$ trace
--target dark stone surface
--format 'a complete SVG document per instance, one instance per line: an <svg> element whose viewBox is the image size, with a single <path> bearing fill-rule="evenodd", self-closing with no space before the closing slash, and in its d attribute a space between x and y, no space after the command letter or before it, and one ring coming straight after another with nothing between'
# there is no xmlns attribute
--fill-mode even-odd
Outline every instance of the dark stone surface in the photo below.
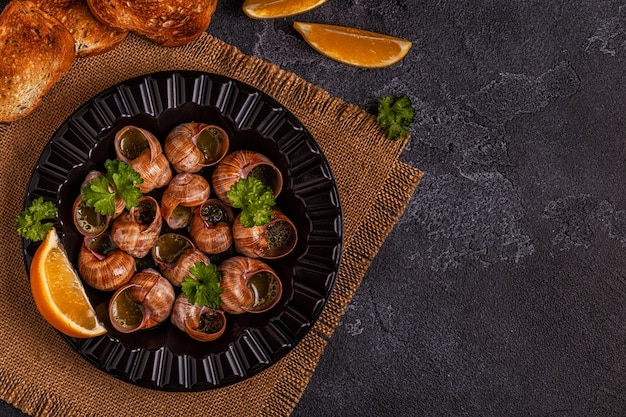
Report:
<svg viewBox="0 0 626 417"><path fill-rule="evenodd" d="M332 0L320 8L295 18L253 22L241 12L242 1L221 1L209 32L253 55L278 64L347 101L370 110L380 96L408 94L417 110L404 160L426 172L405 213L381 249L348 308L293 415L299 417L346 416L457 416L616 417L626 415L626 308L626 131L626 2L593 0L471 0L354 0L342 2ZM410 39L414 46L403 62L381 70L356 69L328 60L310 49L290 26L294 19L359 27ZM0 413L16 417L12 408L2 404Z"/></svg>

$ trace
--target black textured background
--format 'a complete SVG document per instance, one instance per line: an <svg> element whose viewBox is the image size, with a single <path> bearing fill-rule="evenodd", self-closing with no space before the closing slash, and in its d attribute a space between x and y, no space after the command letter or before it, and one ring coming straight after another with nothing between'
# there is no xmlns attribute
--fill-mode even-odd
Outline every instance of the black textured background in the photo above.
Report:
<svg viewBox="0 0 626 417"><path fill-rule="evenodd" d="M408 94L416 109L416 118L403 159L426 173L404 215L380 251L345 314L293 416L456 416L611 417L626 416L626 137L626 1L578 0L329 0L323 7L294 18L260 21L249 20L241 10L242 1L220 1L209 32L247 53L271 61L347 101L371 111L380 96ZM379 71L359 69L332 62L313 51L290 26L296 20L353 26L411 39L413 47L403 62ZM22 415L2 402L0 415Z"/></svg>

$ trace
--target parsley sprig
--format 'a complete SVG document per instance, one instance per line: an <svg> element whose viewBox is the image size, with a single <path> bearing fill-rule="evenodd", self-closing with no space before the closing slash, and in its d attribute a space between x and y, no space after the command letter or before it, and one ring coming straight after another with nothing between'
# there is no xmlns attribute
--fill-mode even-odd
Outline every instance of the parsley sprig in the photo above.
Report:
<svg viewBox="0 0 626 417"><path fill-rule="evenodd" d="M186 276L181 284L181 289L191 304L197 304L200 306L208 306L214 309L220 308L221 303L221 295L223 291L220 285L221 274L217 271L217 267L212 264L206 264L198 261L189 271L192 276Z"/></svg>
<svg viewBox="0 0 626 417"><path fill-rule="evenodd" d="M57 212L57 207L52 201L44 201L43 197L39 197L32 201L30 206L24 209L16 218L16 225L17 231L20 236L33 242L43 241L53 226L53 222L44 222L44 220L50 220L56 218Z"/></svg>
<svg viewBox="0 0 626 417"><path fill-rule="evenodd" d="M137 186L143 182L141 176L129 165L120 160L115 160L107 160L104 165L106 170L105 174L90 181L82 188L82 198L88 207L92 207L97 213L104 215L114 215L115 211L115 198L120 197L125 203L127 209L138 205L138 200L142 195Z"/></svg>
<svg viewBox="0 0 626 417"><path fill-rule="evenodd" d="M276 204L272 189L256 178L250 177L238 180L227 193L228 198L234 207L242 209L240 218L240 222L246 227L259 226L266 224L270 221L272 212L272 207Z"/></svg>
<svg viewBox="0 0 626 417"><path fill-rule="evenodd" d="M377 120L381 127L387 134L387 138L391 140L396 140L407 135L407 129L413 121L415 113L409 98L406 95L399 98L394 102L391 97L387 96L379 100Z"/></svg>

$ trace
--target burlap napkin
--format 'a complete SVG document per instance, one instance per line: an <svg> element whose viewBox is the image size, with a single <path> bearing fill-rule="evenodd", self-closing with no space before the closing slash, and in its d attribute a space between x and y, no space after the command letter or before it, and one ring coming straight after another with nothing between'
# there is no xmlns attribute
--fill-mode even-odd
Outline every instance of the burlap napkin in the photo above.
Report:
<svg viewBox="0 0 626 417"><path fill-rule="evenodd" d="M0 126L0 148L2 211L0 233L1 245L0 292L0 397L29 414L47 416L178 416L201 415L231 416L289 415L301 396L334 329L383 241L402 213L422 175L420 171L398 161L398 157L407 141L389 142L379 130L372 115L355 106L347 104L308 82L267 62L248 56L208 34L181 48L162 48L133 35L115 50L95 57L76 60L71 70L45 98L43 105L31 116L19 122ZM44 145L63 121L80 105L105 88L135 76L158 71L179 69L198 70L225 75L245 82L271 95L300 119L323 149L336 178L344 212L345 244L341 266L333 293L319 320L305 337L287 356L263 372L242 382L215 390L196 393L170 393L140 388L116 379L90 365L65 342L38 314L32 301L19 240L15 231L14 218L21 209L23 195L32 169Z"/></svg>

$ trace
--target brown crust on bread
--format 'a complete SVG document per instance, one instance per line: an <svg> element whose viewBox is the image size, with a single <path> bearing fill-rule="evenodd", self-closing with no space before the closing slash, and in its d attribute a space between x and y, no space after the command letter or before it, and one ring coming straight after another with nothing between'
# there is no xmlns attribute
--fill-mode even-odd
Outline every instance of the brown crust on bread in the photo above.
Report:
<svg viewBox="0 0 626 417"><path fill-rule="evenodd" d="M113 27L124 30L129 30L145 37L163 46L177 46L185 44L195 39L203 33L208 27L217 4L217 0L137 0L133 1L121 0L86 0L93 14L100 20Z"/></svg>
<svg viewBox="0 0 626 417"><path fill-rule="evenodd" d="M70 32L74 38L76 55L80 57L99 54L107 51L115 47L126 38L128 31L116 29L99 21L91 12L87 4L86 0L35 0L36 5L49 14L57 18Z"/></svg>
<svg viewBox="0 0 626 417"><path fill-rule="evenodd" d="M41 104L41 99L50 89L70 68L75 57L73 37L65 27L55 18L38 8L33 2L26 0L14 0L9 2L0 15L0 122L12 122L28 115Z"/></svg>

